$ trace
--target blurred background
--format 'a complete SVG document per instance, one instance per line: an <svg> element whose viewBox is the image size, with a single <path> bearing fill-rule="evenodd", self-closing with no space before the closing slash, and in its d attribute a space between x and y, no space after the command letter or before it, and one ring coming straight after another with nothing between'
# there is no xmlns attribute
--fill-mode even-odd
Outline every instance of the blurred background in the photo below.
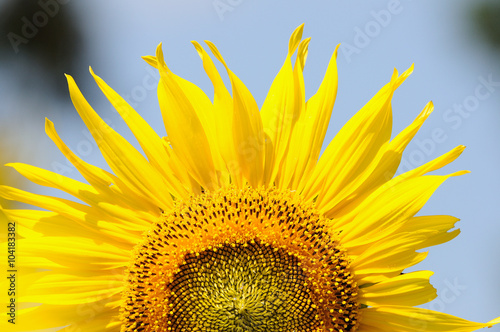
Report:
<svg viewBox="0 0 500 332"><path fill-rule="evenodd" d="M139 57L154 54L157 45L162 41L167 63L175 73L197 84L211 97L213 90L190 40L210 40L216 44L231 68L245 83L261 106L272 81L285 59L289 35L300 23L305 23L304 37L312 37L305 71L306 95L311 96L320 84L331 54L338 43L339 90L325 146L344 123L389 80L395 66L401 73L415 62L415 71L396 93L393 101L394 136L413 120L430 99L435 103L435 111L406 150L399 172L415 168L461 144L468 148L457 161L437 173L444 174L463 169L471 170L471 174L448 180L436 193L420 214L449 214L461 218L462 234L452 242L432 248L427 259L415 268L435 270L432 280L440 298L423 306L472 320L485 322L500 315L500 119L500 1L430 0L323 1L203 0L172 1L168 0L133 1L1 0L0 5L0 162L26 162L81 180L78 171L69 165L44 133L44 117L52 120L63 139L83 160L108 169L69 99L64 73L72 75L91 104L108 123L126 137L134 141L126 126L101 93L88 72L88 65L111 86L129 101L160 135L164 135L156 93L157 74ZM29 184L7 167L0 168L0 182L42 193L55 193ZM498 326L488 331L500 331Z"/></svg>

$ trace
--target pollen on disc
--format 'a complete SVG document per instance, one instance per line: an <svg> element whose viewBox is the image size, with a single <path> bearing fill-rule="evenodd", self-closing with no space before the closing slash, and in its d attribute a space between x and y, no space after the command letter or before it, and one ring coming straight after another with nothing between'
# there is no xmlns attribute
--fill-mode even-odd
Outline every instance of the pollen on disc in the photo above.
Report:
<svg viewBox="0 0 500 332"><path fill-rule="evenodd" d="M229 188L201 195L179 203L174 211L163 215L136 248L134 259L129 266L121 311L122 331L245 331L266 332L355 331L358 325L357 285L350 270L349 259L333 235L326 232L325 221L312 206L301 201L299 195L275 189Z"/></svg>

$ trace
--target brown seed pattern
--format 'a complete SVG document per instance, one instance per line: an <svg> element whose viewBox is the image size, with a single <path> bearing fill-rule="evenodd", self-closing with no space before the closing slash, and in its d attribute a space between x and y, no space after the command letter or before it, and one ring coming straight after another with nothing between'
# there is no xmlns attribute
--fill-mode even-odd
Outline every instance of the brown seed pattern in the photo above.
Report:
<svg viewBox="0 0 500 332"><path fill-rule="evenodd" d="M121 311L122 331L252 331L259 332L354 331L358 324L357 286L350 270L349 259L333 235L326 231L325 225L328 221L319 215L311 205L302 202L299 195L274 189L230 188L198 196L179 204L172 213L164 214L136 249L134 260L129 267Z"/></svg>

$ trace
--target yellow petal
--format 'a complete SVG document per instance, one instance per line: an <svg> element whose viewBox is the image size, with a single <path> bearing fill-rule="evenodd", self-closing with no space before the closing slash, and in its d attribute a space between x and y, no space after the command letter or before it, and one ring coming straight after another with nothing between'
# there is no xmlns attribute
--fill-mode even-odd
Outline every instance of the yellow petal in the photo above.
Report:
<svg viewBox="0 0 500 332"><path fill-rule="evenodd" d="M369 306L392 305L399 305L414 306L426 303L432 300L437 296L436 291L433 286L429 283L429 279L433 272L429 271L418 271L397 276L368 287L363 287L359 289L360 297L360 302Z"/></svg>
<svg viewBox="0 0 500 332"><path fill-rule="evenodd" d="M158 212L158 207L151 202L127 187L119 178L108 172L85 162L73 153L61 139L57 133L52 122L46 118L45 127L46 133L52 140L64 155L77 169L89 183L93 187L108 200L128 206L133 207L138 210L145 211Z"/></svg>
<svg viewBox="0 0 500 332"><path fill-rule="evenodd" d="M25 293L19 297L19 302L28 302L43 303L55 305L67 305L91 303L112 297L116 294L120 293L123 288L122 276L104 275L104 276L88 278L71 275L56 274L46 273L34 283L28 285L21 293Z"/></svg>
<svg viewBox="0 0 500 332"><path fill-rule="evenodd" d="M418 249L424 248L448 242L460 234L460 230L456 229L450 232L447 232L452 229L459 220L459 219L451 216L442 215L438 216L421 216L412 218L401 227L398 231L403 232L418 232L424 230L429 231L427 241L422 242Z"/></svg>
<svg viewBox="0 0 500 332"><path fill-rule="evenodd" d="M12 167L29 180L40 185L58 189L66 192L87 203L99 201L98 197L98 193L92 186L50 171L26 164L18 163L10 163L5 165Z"/></svg>
<svg viewBox="0 0 500 332"><path fill-rule="evenodd" d="M371 195L376 191L384 190L390 187L394 187L399 183L408 179L415 178L427 174L427 173L438 169L447 165L459 157L465 148L464 146L458 146L447 153L415 169L397 176L391 179L393 173L381 174L379 172L381 185L375 185L370 189L366 187L366 191L354 196L348 201L346 205L340 206L338 210L335 207L330 210L323 210L323 213L330 218L338 218L351 213ZM467 173L466 171L459 174Z"/></svg>
<svg viewBox="0 0 500 332"><path fill-rule="evenodd" d="M304 160L307 160L307 157L302 157L301 152L303 147L310 149L310 145L304 142L303 138L305 127L306 110L305 97L305 88L303 72L308 50L308 46L311 38L307 38L299 44L296 61L294 68L294 89L295 103L299 109L298 119L293 127L288 148L283 161L280 166L278 177L276 183L279 188L286 189L297 189L298 183L303 177L308 175L300 169L298 165L302 165Z"/></svg>
<svg viewBox="0 0 500 332"><path fill-rule="evenodd" d="M142 232L148 227L131 224L124 221L110 222L101 221L95 214L88 214L85 221L78 219L79 216L86 216L77 213L76 211L66 208L70 212L75 212L68 218L56 212L49 211L27 210L15 210L5 209L3 211L8 218L18 224L18 234L24 237L59 236L65 237L77 234L82 237L90 238L99 241L106 242L115 246L128 250L142 238ZM94 225L90 228L88 224Z"/></svg>
<svg viewBox="0 0 500 332"><path fill-rule="evenodd" d="M130 143L111 128L101 119L84 98L72 77L68 75L67 76L71 98L75 107L86 124L94 138L109 166L118 177L130 187L133 188L151 201L156 203L159 208L168 209L173 206L173 202L164 179Z"/></svg>
<svg viewBox="0 0 500 332"><path fill-rule="evenodd" d="M71 220L61 216L58 213L50 211L45 211L21 209L0 209L10 221L16 222L18 227L17 232L23 237L37 237L45 235L62 236L72 235L76 230L79 234L83 234L80 232L87 232L93 237L94 233L89 232L87 228L82 227L71 222ZM52 218L56 221L51 221ZM27 230L30 232L26 234Z"/></svg>
<svg viewBox="0 0 500 332"><path fill-rule="evenodd" d="M444 176L424 176L410 179L397 183L393 186L383 186L377 190L363 201L352 213L334 221L333 227L343 229L341 236L343 244L346 248L360 246L377 241L392 234L420 210L438 187L447 179L451 176L461 174L461 173Z"/></svg>
<svg viewBox="0 0 500 332"><path fill-rule="evenodd" d="M165 183L168 189L177 197L187 197L187 190L178 180L175 175L169 167L169 156L165 150L161 139L141 116L117 93L112 89L98 76L90 68L90 71L99 87L117 111L122 117L129 127L141 146L149 161L167 180Z"/></svg>
<svg viewBox="0 0 500 332"><path fill-rule="evenodd" d="M92 319L82 320L75 322L71 325L59 330L61 332L71 332L75 331L96 332L116 332L120 331L121 323L117 317L116 311L112 310L107 310L107 308L98 311L89 304L88 312L91 310L97 311L95 315Z"/></svg>
<svg viewBox="0 0 500 332"><path fill-rule="evenodd" d="M210 144L210 134L205 129L199 116L203 113L196 112L197 106L193 103L199 103L211 109L212 105L206 96L202 97L202 94L192 95L188 95L180 86L177 79L168 69L164 61L162 49L160 44L157 49L156 58L158 62L158 68L161 76L160 83L158 87L158 96L166 130L173 148L173 152L177 155L189 172L198 182L202 187L212 190L218 188L218 182L213 157L215 153L212 150L217 147Z"/></svg>
<svg viewBox="0 0 500 332"><path fill-rule="evenodd" d="M353 270L356 271L356 277L360 285L367 283L376 283L398 275L405 269L416 264L425 259L427 253L418 253L414 250L420 243L426 239L425 235L408 233L396 234L373 244L365 250L358 256L353 259L352 266Z"/></svg>
<svg viewBox="0 0 500 332"><path fill-rule="evenodd" d="M90 272L96 270L108 270L116 268L123 268L127 265L130 255L129 251L117 247L108 243L102 242L97 242L93 239L71 236L64 237L47 236L42 237L23 239L19 239L19 253L36 257L43 257L61 265L66 266L69 270L76 269L72 272L81 271L80 273ZM46 268L43 265L38 268ZM131 250L132 246L128 248Z"/></svg>
<svg viewBox="0 0 500 332"><path fill-rule="evenodd" d="M226 164L228 170L233 178L239 176L238 172L234 172L233 166L237 164L237 158L233 141L233 130L232 126L233 122L233 101L231 96L225 86L223 81L212 60L200 44L195 41L191 41L203 62L203 66L214 87L214 94L213 107L215 120L215 134L219 150Z"/></svg>
<svg viewBox="0 0 500 332"><path fill-rule="evenodd" d="M378 92L339 132L331 142L321 157L304 189L304 195L309 198L317 197L317 207L322 210L344 186L363 174L376 157L383 146L388 143L391 135L392 120L391 99L395 90L412 70L411 68L400 76L395 71L391 81Z"/></svg>
<svg viewBox="0 0 500 332"><path fill-rule="evenodd" d="M216 125L216 114L213 109L213 105L210 100L203 91L198 86L170 72L169 73L178 85L180 89L184 92L196 113L201 123L204 130L211 149L212 158L220 185L226 185L221 182L224 177L220 172L226 172L225 164L221 156L217 142Z"/></svg>
<svg viewBox="0 0 500 332"><path fill-rule="evenodd" d="M275 180L282 162L288 149L292 132L296 122L299 118L301 109L301 102L300 95L296 95L296 82L292 66L291 59L301 40L304 25L303 24L295 30L290 38L288 54L282 67L272 83L260 113L265 134L269 138L272 145L272 153L266 153L265 168L265 183L273 184Z"/></svg>
<svg viewBox="0 0 500 332"><path fill-rule="evenodd" d="M341 188L331 200L325 203L323 210L325 214L339 216L345 213L345 207L356 200L359 203L357 199L361 197L364 199L367 193L369 193L379 186L390 180L395 174L401 160L404 150L423 124L427 117L432 113L433 107L432 103L429 103L411 124L386 145L382 147L379 153L365 170L365 171Z"/></svg>
<svg viewBox="0 0 500 332"><path fill-rule="evenodd" d="M36 331L40 331L40 329L54 328L68 325L81 321L89 321L94 319L96 315L105 310L109 315L109 310L104 307L106 301L101 301L94 303L70 305L50 305L46 304L18 310L16 314L16 324L6 323L4 319L0 321L0 329L3 331L17 332Z"/></svg>
<svg viewBox="0 0 500 332"><path fill-rule="evenodd" d="M143 221L139 219L118 219L106 214L100 209L95 209L86 205L63 199L54 197L40 195L27 192L6 186L0 186L0 196L10 200L14 200L28 204L34 205L50 211L53 211L67 218L85 231L84 235L99 238L104 237L100 232L107 228L106 222L115 224L116 227L120 226L140 232L148 228L149 222ZM128 241L130 236L130 230L126 231L122 229L121 232L115 232L115 236L119 237L118 239L113 236L107 240L122 241ZM121 233L125 233L122 238Z"/></svg>
<svg viewBox="0 0 500 332"><path fill-rule="evenodd" d="M423 331L438 332L468 332L487 327L500 323L500 317L493 320L487 323L477 323L447 314L420 308L401 306L382 306L363 309L363 317L361 321L360 331L371 331L373 328L378 330L400 332L419 332Z"/></svg>
<svg viewBox="0 0 500 332"><path fill-rule="evenodd" d="M426 248L437 245L445 243L450 241L456 237L460 234L460 230L458 229L450 232L446 232L432 231L428 233L427 238L426 240L421 243L418 247L415 248L419 249Z"/></svg>
<svg viewBox="0 0 500 332"><path fill-rule="evenodd" d="M401 180L412 177L420 176L427 173L431 172L447 165L452 162L461 155L465 148L465 146L461 145L453 149L447 153L419 167L407 172L400 175L397 178Z"/></svg>
<svg viewBox="0 0 500 332"><path fill-rule="evenodd" d="M232 125L233 131L233 141L236 153L237 161L234 172L239 173L251 186L256 187L263 184L264 168L265 143L267 138L264 132L261 118L258 107L252 95L243 83L229 68L213 43L205 41L214 55L225 67L231 81L232 86L233 104L233 121ZM243 183L237 183L240 187Z"/></svg>
<svg viewBox="0 0 500 332"><path fill-rule="evenodd" d="M306 102L306 108L301 117L292 138L295 142L293 150L296 150L297 158L297 163L294 180L291 186L293 188L303 187L309 178L309 174L317 163L326 133L335 101L338 87L338 76L336 59L339 45L337 46L331 57L323 80L317 92Z"/></svg>

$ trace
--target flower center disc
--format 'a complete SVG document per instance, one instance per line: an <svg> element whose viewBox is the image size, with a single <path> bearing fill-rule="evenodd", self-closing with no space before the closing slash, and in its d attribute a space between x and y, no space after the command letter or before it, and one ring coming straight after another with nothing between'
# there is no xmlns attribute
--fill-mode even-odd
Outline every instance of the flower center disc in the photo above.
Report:
<svg viewBox="0 0 500 332"><path fill-rule="evenodd" d="M303 270L298 265L298 259L280 249L276 250L271 247L254 242L234 245L225 245L217 250L207 250L197 255L187 254L186 263L182 265L171 286L172 292L170 300L174 307L181 308L171 317L173 325L194 328L201 325L208 331L229 331L292 331L304 326L312 326L316 312L312 305Z"/></svg>
<svg viewBox="0 0 500 332"><path fill-rule="evenodd" d="M137 246L134 259L129 266L121 311L122 331L174 331L241 332L245 331L266 332L355 331L358 322L357 286L349 267L349 259L332 234L326 230L327 220L320 216L312 206L301 201L300 196L275 189L229 188L195 197L178 205L172 212L163 215L147 234L142 243Z"/></svg>

